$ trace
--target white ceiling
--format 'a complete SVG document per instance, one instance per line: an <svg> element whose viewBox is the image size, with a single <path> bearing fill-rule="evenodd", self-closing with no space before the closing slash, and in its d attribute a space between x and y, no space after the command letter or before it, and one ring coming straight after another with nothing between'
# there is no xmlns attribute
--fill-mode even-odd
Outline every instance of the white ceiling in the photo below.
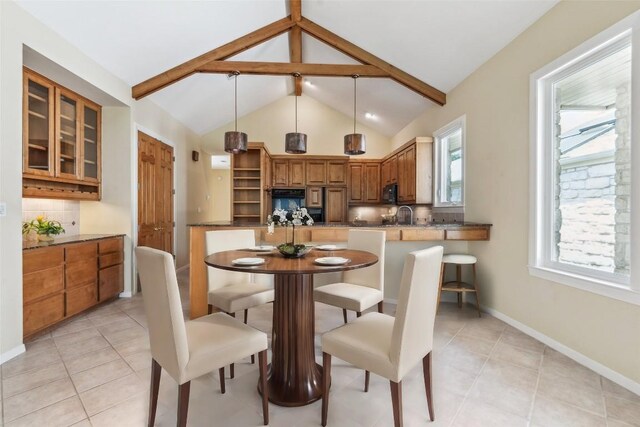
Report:
<svg viewBox="0 0 640 427"><path fill-rule="evenodd" d="M368 1L346 0L303 0L303 15L308 18L444 92L448 92L552 7L558 0L424 0L420 1L386 0ZM20 5L112 73L133 85L287 15L287 2L283 0L155 1L43 1L19 0ZM233 120L233 81L222 75L194 75L151 95L151 99L198 134L203 134ZM426 109L435 104L389 79L358 79L358 120L391 137ZM241 117L293 92L293 87L289 77L239 76L238 113ZM349 116L353 110L352 80L348 78L310 78L314 87L304 87L304 93ZM288 43L286 34L236 56L233 60L288 61ZM350 59L306 35L303 40L303 62L352 63ZM377 120L369 121L363 117L366 112L376 113Z"/></svg>

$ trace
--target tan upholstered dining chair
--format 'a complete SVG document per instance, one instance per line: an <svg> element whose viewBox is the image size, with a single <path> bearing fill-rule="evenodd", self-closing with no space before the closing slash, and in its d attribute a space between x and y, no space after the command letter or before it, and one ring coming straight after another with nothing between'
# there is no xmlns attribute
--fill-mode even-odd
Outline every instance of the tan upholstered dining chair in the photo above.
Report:
<svg viewBox="0 0 640 427"><path fill-rule="evenodd" d="M395 427L402 426L402 379L412 368L422 360L427 402L431 421L435 420L431 382L431 354L433 343L433 333L439 286L439 280L443 248L438 246L408 254L405 261L398 298L398 303L395 317L377 313L369 313L354 321L322 335L323 366L322 425L326 426L327 422L329 395L329 387L331 379L331 357L335 356L365 370L365 392L368 391L369 371L389 379L392 399Z"/></svg>
<svg viewBox="0 0 640 427"><path fill-rule="evenodd" d="M214 306L234 317L236 312L244 310L244 324L248 322L248 309L266 303L273 302L274 298L273 279L272 275L246 273L228 271L212 267L207 267L208 285L208 296L209 314ZM209 231L205 233L206 254L209 255L216 252L249 248L256 245L254 230L231 230ZM230 370L231 378L234 378L234 367L232 363ZM251 356L251 364L256 360Z"/></svg>
<svg viewBox="0 0 640 427"><path fill-rule="evenodd" d="M161 372L163 368L179 385L177 421L177 426L186 426L191 381L216 369L219 369L221 390L225 393L224 376L224 366L258 352L260 377L263 392L262 401L264 425L268 425L268 390L266 382L266 352L268 344L266 334L250 327L223 313L217 313L185 322L183 315L172 254L146 247L137 247L136 252L137 267L143 294L143 301L147 317L152 363L148 426L154 426Z"/></svg>
<svg viewBox="0 0 640 427"><path fill-rule="evenodd" d="M347 310L355 311L358 318L363 311L377 304L378 313L383 313L384 283L385 231L365 230L359 230L349 229L347 248L357 250L362 250L374 253L378 258L378 262L371 266L360 269L345 271L342 276L342 282L334 283L317 287L314 291L314 301L342 308L343 312L344 323L347 323Z"/></svg>

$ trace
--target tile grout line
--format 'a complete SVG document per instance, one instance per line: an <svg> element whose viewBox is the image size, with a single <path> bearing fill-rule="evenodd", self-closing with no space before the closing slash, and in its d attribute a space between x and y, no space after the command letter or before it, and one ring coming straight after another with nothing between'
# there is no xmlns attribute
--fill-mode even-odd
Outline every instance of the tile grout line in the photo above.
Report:
<svg viewBox="0 0 640 427"><path fill-rule="evenodd" d="M454 424L461 411L464 406L471 391L479 379L485 367L494 351L504 332L504 328L500 335L494 344L480 370L476 376L473 382L465 394L464 398L451 421L449 424L450 426ZM460 331L461 331L468 325L469 319L465 323L465 325L453 336L452 340L459 335Z"/></svg>
<svg viewBox="0 0 640 427"><path fill-rule="evenodd" d="M535 405L538 395L538 390L542 373L542 367L544 359L545 350L547 346L545 345L543 348L542 353L538 367L538 374L536 379L536 383L532 400L528 415L527 426L531 426L533 420L533 416Z"/></svg>

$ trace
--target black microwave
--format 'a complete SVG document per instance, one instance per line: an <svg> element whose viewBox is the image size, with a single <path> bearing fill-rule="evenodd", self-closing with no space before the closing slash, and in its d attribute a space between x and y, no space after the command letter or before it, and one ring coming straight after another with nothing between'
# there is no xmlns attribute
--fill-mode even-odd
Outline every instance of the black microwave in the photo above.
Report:
<svg viewBox="0 0 640 427"><path fill-rule="evenodd" d="M382 202L388 204L397 204L397 184L391 184L387 185L383 188L382 197Z"/></svg>

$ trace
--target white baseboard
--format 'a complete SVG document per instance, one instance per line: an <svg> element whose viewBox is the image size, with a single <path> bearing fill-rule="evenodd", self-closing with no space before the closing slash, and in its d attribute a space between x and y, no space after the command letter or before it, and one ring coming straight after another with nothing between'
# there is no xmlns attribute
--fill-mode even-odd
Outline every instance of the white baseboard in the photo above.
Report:
<svg viewBox="0 0 640 427"><path fill-rule="evenodd" d="M178 273L183 271L189 268L189 264L186 264L186 265L179 267L176 269L176 273Z"/></svg>
<svg viewBox="0 0 640 427"><path fill-rule="evenodd" d="M4 353L0 354L0 365L1 365L26 351L25 345L24 344L20 344L20 345Z"/></svg>
<svg viewBox="0 0 640 427"><path fill-rule="evenodd" d="M119 295L120 298L131 298L132 296L132 292L128 291L123 291L125 292L121 292Z"/></svg>
<svg viewBox="0 0 640 427"><path fill-rule="evenodd" d="M547 336L528 326L494 309L482 306L482 310L526 334L534 338L555 350L561 353L582 365L590 369L621 386L639 395L640 395L640 384L588 357Z"/></svg>
<svg viewBox="0 0 640 427"><path fill-rule="evenodd" d="M391 304L396 304L397 306L397 299L385 298L384 297L383 302L385 302Z"/></svg>

